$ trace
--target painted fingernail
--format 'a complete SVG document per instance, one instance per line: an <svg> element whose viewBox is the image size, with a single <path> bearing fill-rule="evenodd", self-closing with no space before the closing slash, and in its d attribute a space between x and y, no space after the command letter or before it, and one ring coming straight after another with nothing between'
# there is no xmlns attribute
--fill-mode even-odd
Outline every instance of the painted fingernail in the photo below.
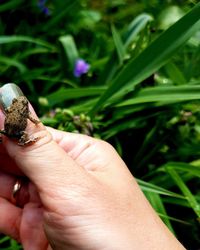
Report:
<svg viewBox="0 0 200 250"><path fill-rule="evenodd" d="M24 95L20 88L15 84L13 83L8 83L4 85L0 88L0 107L4 112L12 103L12 101L13 99Z"/></svg>

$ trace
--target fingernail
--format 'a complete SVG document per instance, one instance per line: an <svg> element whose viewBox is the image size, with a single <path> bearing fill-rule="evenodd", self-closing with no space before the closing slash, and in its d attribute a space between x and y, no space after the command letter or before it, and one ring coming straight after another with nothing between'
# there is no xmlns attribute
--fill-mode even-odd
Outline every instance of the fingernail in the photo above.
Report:
<svg viewBox="0 0 200 250"><path fill-rule="evenodd" d="M8 83L4 85L0 88L0 107L4 112L12 103L13 99L24 95L20 88L15 84L13 83Z"/></svg>

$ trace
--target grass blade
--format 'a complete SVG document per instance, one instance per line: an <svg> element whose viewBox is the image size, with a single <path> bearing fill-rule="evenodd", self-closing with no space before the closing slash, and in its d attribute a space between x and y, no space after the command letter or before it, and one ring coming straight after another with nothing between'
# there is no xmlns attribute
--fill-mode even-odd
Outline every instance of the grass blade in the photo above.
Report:
<svg viewBox="0 0 200 250"><path fill-rule="evenodd" d="M6 57L0 56L0 62L4 64L5 66L6 64L6 68L3 70L1 70L1 75L3 71L7 70L10 66L14 66L15 67L19 70L20 73L24 73L27 69L25 65L15 59Z"/></svg>
<svg viewBox="0 0 200 250"><path fill-rule="evenodd" d="M42 46L46 47L51 50L54 51L57 49L52 45L45 41L26 36L18 36L12 35L14 36L0 36L0 44L5 44L19 42L27 42L36 44Z"/></svg>
<svg viewBox="0 0 200 250"><path fill-rule="evenodd" d="M112 34L115 45L119 60L119 64L122 65L125 57L125 49L121 39L120 35L116 29L114 25L111 26Z"/></svg>
<svg viewBox="0 0 200 250"><path fill-rule="evenodd" d="M170 230L171 232L175 233L169 219L166 211L162 201L159 195L158 194L145 192L145 195L151 204L152 206L158 214L160 214L165 215L162 218L163 221L167 226Z"/></svg>
<svg viewBox="0 0 200 250"><path fill-rule="evenodd" d="M149 22L153 20L152 16L149 15L145 13L143 13L135 18L129 25L126 32L124 33L123 38L125 48L127 48L133 41L136 38L140 31L144 29Z"/></svg>
<svg viewBox="0 0 200 250"><path fill-rule="evenodd" d="M67 100L72 100L77 98L86 97L97 96L102 93L104 92L105 88L103 87L90 87L88 88L77 88L73 89L65 88L61 88L55 92L47 96L46 97L50 106L60 103Z"/></svg>
<svg viewBox="0 0 200 250"><path fill-rule="evenodd" d="M158 171L162 171L166 169L166 167L169 171L169 169L173 169L184 172L188 172L191 175L195 177L196 177L200 178L200 167L198 166L191 165L194 163L191 163L191 164L180 162L170 162L166 164L165 165L160 167L158 170Z"/></svg>
<svg viewBox="0 0 200 250"><path fill-rule="evenodd" d="M63 36L59 38L59 40L64 50L64 52L66 56L68 59L70 66L71 69L73 69L75 64L75 62L79 57L75 42L72 36L70 35L65 35L67 36ZM66 61L65 65L62 66L67 67L67 61L65 60Z"/></svg>
<svg viewBox="0 0 200 250"><path fill-rule="evenodd" d="M191 207L198 217L199 220L200 216L200 204L199 204L194 196L186 185L183 181L178 173L174 169L166 167L167 168L165 168L168 173L171 177L182 192L185 196L189 203Z"/></svg>
<svg viewBox="0 0 200 250"><path fill-rule="evenodd" d="M115 106L120 107L134 105L141 103L158 102L176 102L192 100L196 100L200 99L200 86L196 85L181 85L181 86L153 87L146 88L142 89L137 93L135 94L134 98L129 99Z"/></svg>
<svg viewBox="0 0 200 250"><path fill-rule="evenodd" d="M163 195L175 198L184 199L186 198L182 195L178 194L174 192L172 192L166 189L156 185L149 182L146 182L142 180L138 179L137 180L137 181L141 189L146 192L160 194L158 195Z"/></svg>
<svg viewBox="0 0 200 250"><path fill-rule="evenodd" d="M169 216L165 214L158 213L158 215L162 218L167 218L169 220L177 222L188 226L192 226L192 223L190 223L186 221L181 220L174 217Z"/></svg>

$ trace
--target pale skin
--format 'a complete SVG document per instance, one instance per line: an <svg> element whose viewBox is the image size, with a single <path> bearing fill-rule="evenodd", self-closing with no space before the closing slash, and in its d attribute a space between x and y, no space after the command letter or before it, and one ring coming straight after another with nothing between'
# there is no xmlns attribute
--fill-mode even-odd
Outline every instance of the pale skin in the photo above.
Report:
<svg viewBox="0 0 200 250"><path fill-rule="evenodd" d="M103 141L82 135L63 132L45 127L41 124L35 125L29 122L27 132L35 137L39 137L38 141L31 145L23 147L18 146L16 142L4 136L3 143L0 147L0 232L4 233L21 242L24 250L45 250L49 249L64 250L139 250L166 250L170 249L177 250L185 249L166 227L149 204L127 167L111 145ZM18 175L26 176L29 180L22 187L17 197L18 207L10 201L13 186ZM0 125L3 126L3 114L0 112Z"/></svg>

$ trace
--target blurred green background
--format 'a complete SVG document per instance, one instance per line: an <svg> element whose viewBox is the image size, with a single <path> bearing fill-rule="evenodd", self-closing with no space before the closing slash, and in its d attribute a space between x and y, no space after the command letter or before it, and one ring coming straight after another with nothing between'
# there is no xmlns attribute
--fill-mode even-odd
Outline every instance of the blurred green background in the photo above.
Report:
<svg viewBox="0 0 200 250"><path fill-rule="evenodd" d="M0 0L0 81L1 85L12 81L20 86L35 108L41 119L45 124L62 130L82 133L106 140L114 146L138 181L140 186L154 208L169 228L184 245L188 249L200 249L200 229L199 225L200 213L200 118L200 75L199 71L200 59L200 5L197 1L165 0L143 0L139 1L129 0L82 0L46 0L35 1L15 0ZM21 249L19 245L8 237L2 235L0 239L0 249Z"/></svg>

